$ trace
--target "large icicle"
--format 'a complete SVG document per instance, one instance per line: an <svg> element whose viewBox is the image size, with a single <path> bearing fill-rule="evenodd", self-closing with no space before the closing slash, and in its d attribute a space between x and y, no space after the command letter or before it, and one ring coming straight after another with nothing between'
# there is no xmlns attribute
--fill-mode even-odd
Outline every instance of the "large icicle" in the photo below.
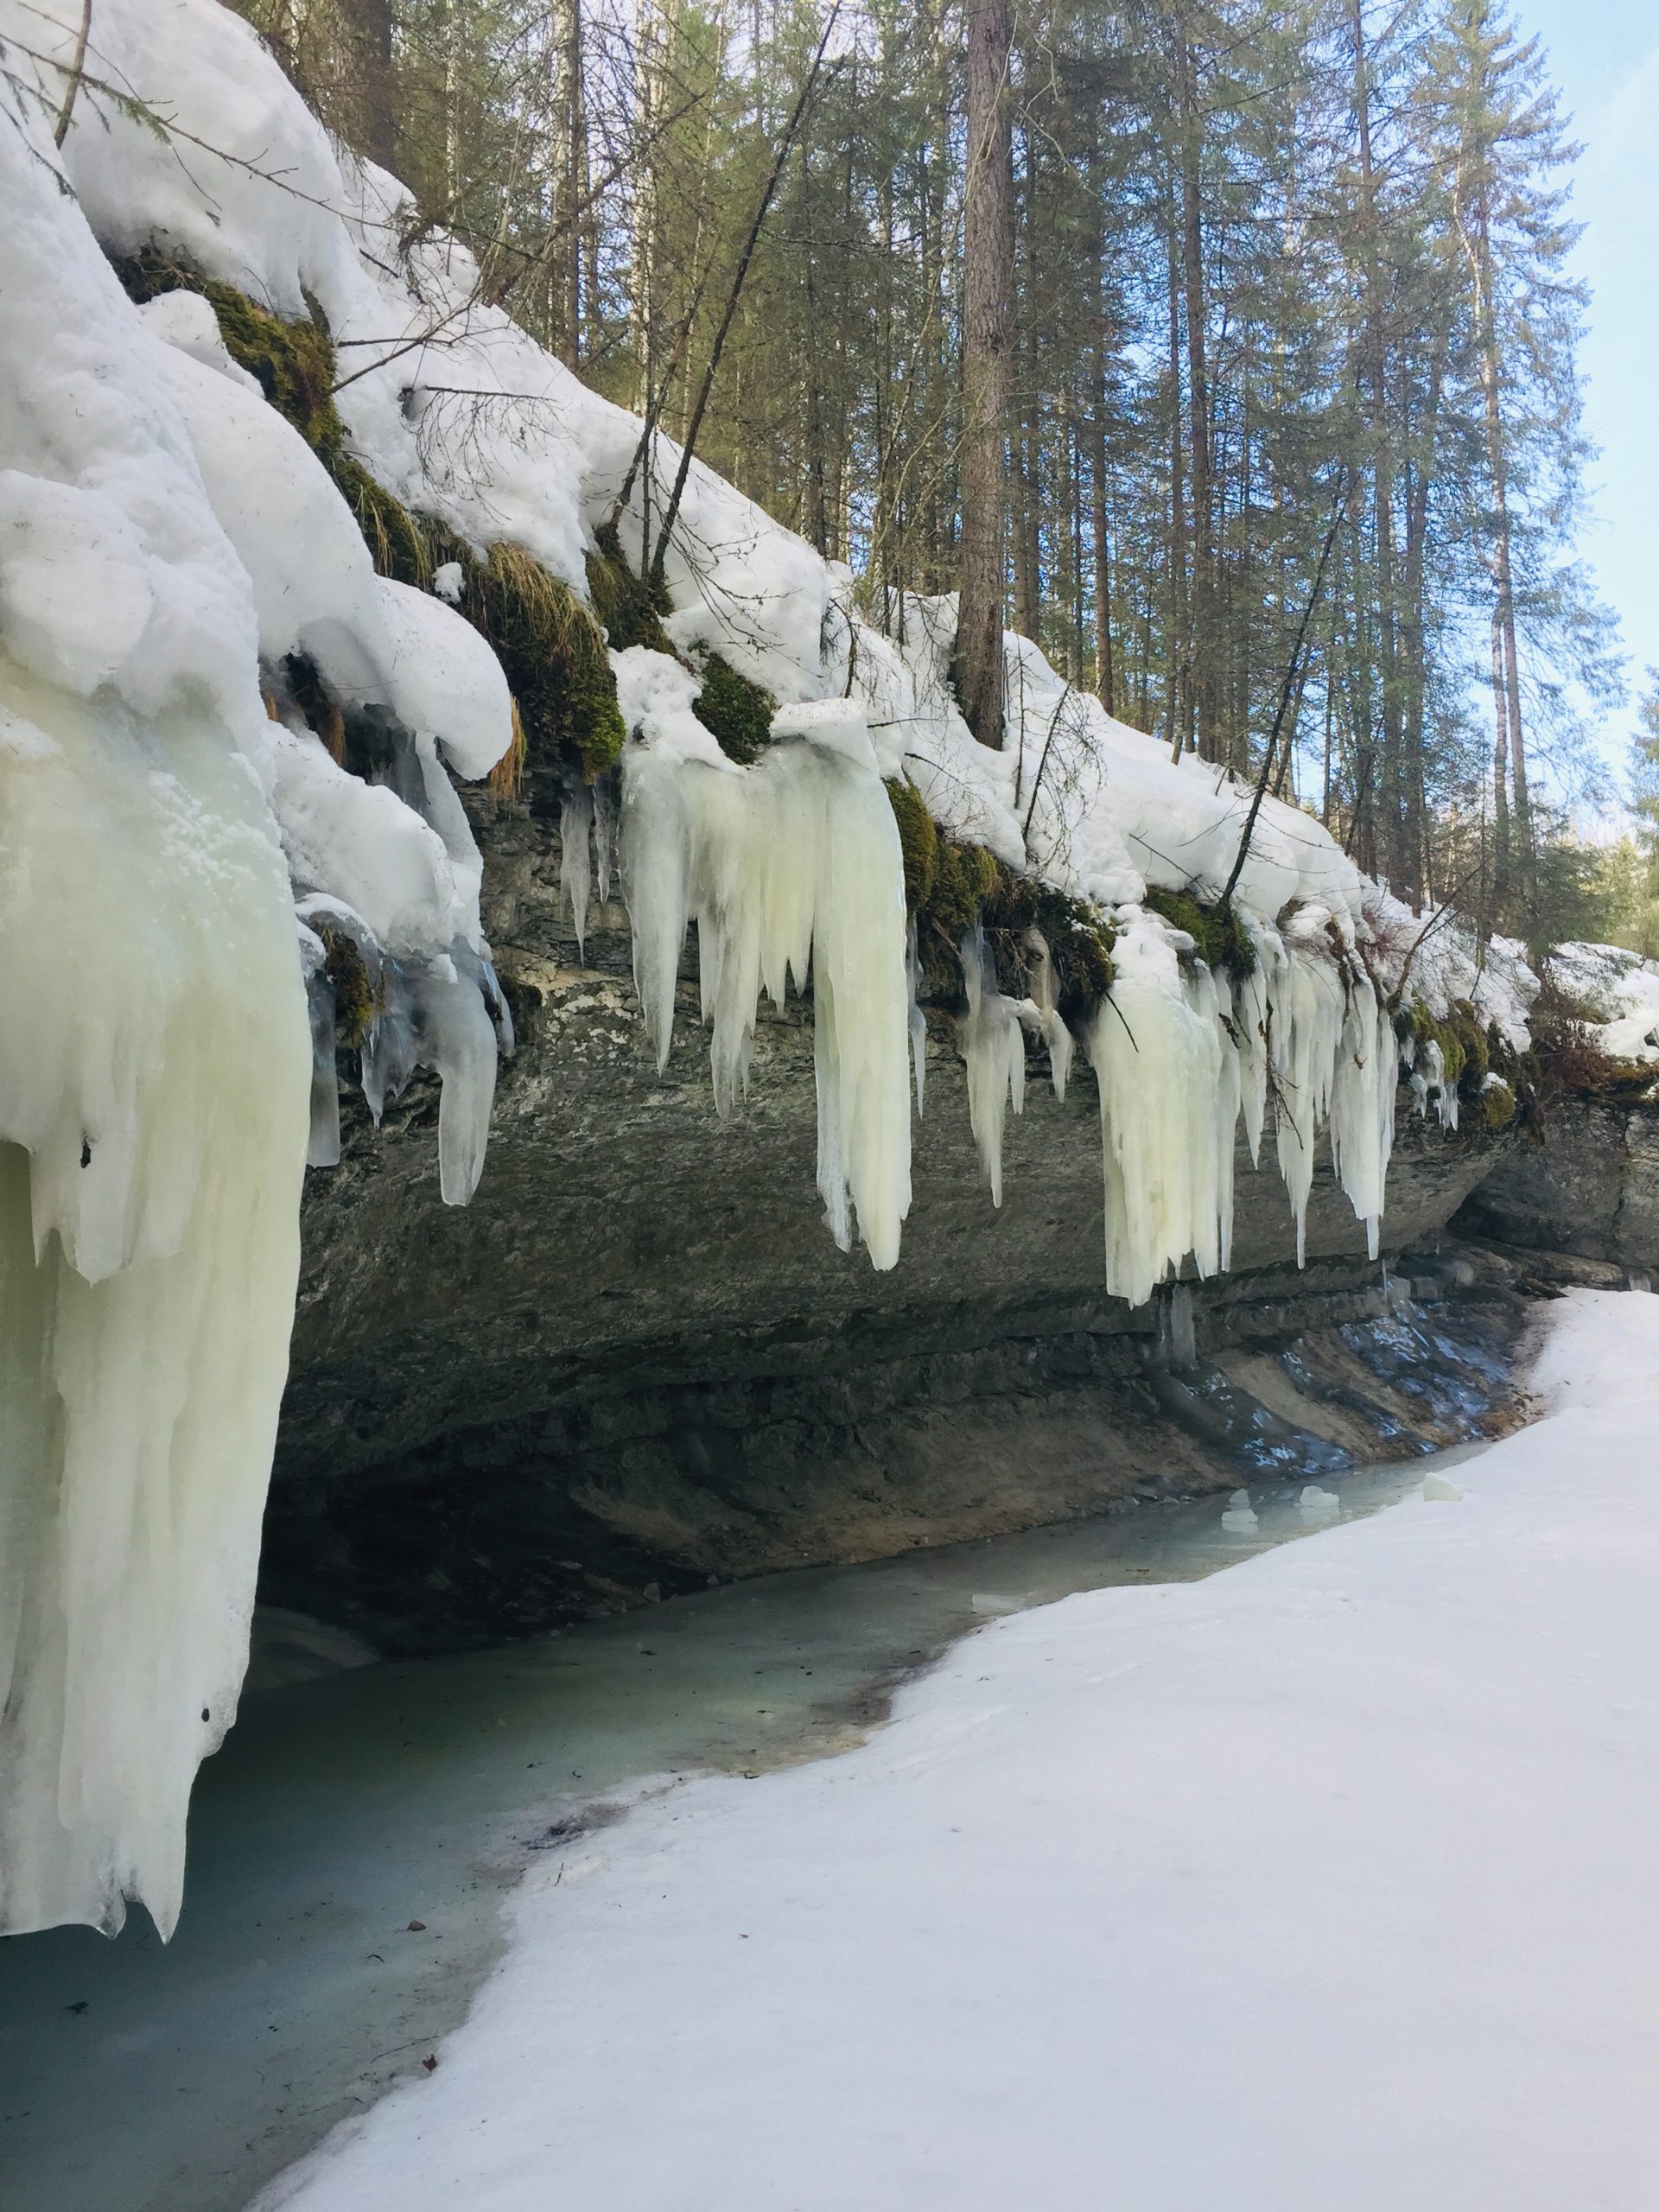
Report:
<svg viewBox="0 0 1659 2212"><path fill-rule="evenodd" d="M1208 970L1189 964L1185 972L1171 933L1150 916L1123 929L1114 949L1116 974L1109 998L1095 1011L1085 1042L1098 1085L1103 1141L1107 1287L1136 1305L1190 1255L1205 1276L1224 1267L1230 1235L1234 1141L1240 1103L1236 1056L1220 1023L1216 983Z"/></svg>
<svg viewBox="0 0 1659 2212"><path fill-rule="evenodd" d="M260 1524L292 1311L313 1055L288 882L265 791L271 733L258 696L252 592L213 518L149 339L56 175L50 129L0 91L0 1933L72 1921L115 1928L129 1897L142 1899L165 1935L178 1913L191 1779L232 1721L245 1654Z"/></svg>
<svg viewBox="0 0 1659 2212"><path fill-rule="evenodd" d="M285 876L257 791L212 722L179 702L156 723L30 685L14 664L0 671L0 1930L74 1921L118 1926L124 1897L142 1898L165 1935L178 1912L190 1781L234 1719L296 1271L299 1180L305 1153L311 1056Z"/></svg>
<svg viewBox="0 0 1659 2212"><path fill-rule="evenodd" d="M909 1051L903 872L897 830L858 706L842 701L785 710L774 721L775 742L752 769L735 768L690 712L697 679L666 657L638 647L614 657L625 715L639 737L626 753L620 847L623 886L632 924L636 985L660 1067L671 1047L679 962L688 919L697 922L702 1011L709 1026L715 1105L723 1115L735 1110L747 1085L760 991L781 1005L789 983L813 985L818 1119L818 1181L832 1233L848 1249L855 1224L878 1269L893 1265L910 1198Z"/></svg>

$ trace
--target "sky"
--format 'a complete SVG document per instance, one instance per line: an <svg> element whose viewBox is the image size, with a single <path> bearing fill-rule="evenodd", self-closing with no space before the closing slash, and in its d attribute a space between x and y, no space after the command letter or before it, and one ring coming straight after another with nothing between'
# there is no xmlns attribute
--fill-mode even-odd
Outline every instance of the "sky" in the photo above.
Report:
<svg viewBox="0 0 1659 2212"><path fill-rule="evenodd" d="M1651 0L1515 0L1515 16L1522 32L1539 35L1582 154L1574 172L1572 203L1585 232L1576 250L1576 269L1593 294L1580 361L1586 385L1586 429L1601 454L1590 471L1594 511L1581 547L1619 621L1630 678L1630 703L1607 720L1601 748L1617 771L1622 768L1648 666L1659 667L1659 447L1653 385L1659 353L1659 10Z"/></svg>

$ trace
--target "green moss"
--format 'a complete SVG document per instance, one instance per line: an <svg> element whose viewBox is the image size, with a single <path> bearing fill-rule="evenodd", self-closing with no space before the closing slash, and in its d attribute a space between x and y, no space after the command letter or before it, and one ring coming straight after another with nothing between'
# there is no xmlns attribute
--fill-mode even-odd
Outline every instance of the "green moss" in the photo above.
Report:
<svg viewBox="0 0 1659 2212"><path fill-rule="evenodd" d="M1033 877L1000 868L997 880L982 907L982 919L999 957L999 969L1013 969L1012 981L1020 982L1024 965L1026 932L1036 929L1046 942L1054 964L1061 1011L1073 1019L1107 995L1114 977L1115 928L1108 916L1089 902L1073 898Z"/></svg>
<svg viewBox="0 0 1659 2212"><path fill-rule="evenodd" d="M315 925L325 948L325 967L334 991L336 1039L340 1045L353 1049L360 1045L377 1009L373 989L359 946L349 933L322 918Z"/></svg>
<svg viewBox="0 0 1659 2212"><path fill-rule="evenodd" d="M452 561L462 570L460 609L490 641L502 664L518 708L529 757L572 756L585 780L592 782L618 759L626 736L603 634L594 614L571 589L519 549L502 543L492 546L486 562L448 532L435 527L427 533L433 568Z"/></svg>
<svg viewBox="0 0 1659 2212"><path fill-rule="evenodd" d="M1517 1095L1508 1081L1500 1079L1483 1088L1480 1096L1480 1105L1485 1127L1496 1130L1508 1126L1515 1120L1518 1107Z"/></svg>
<svg viewBox="0 0 1659 2212"><path fill-rule="evenodd" d="M354 458L343 453L331 464L331 471L343 498L353 513L378 574L417 588L429 588L435 565L428 531L404 505L376 482Z"/></svg>
<svg viewBox="0 0 1659 2212"><path fill-rule="evenodd" d="M692 707L696 718L715 735L723 752L739 765L752 765L768 741L778 703L773 696L740 674L721 655L710 653L701 668L701 690Z"/></svg>
<svg viewBox="0 0 1659 2212"><path fill-rule="evenodd" d="M978 920L983 926L1004 988L1019 995L1026 991L1032 961L1026 937L1033 928L1042 933L1053 961L1060 1007L1073 1019L1106 995L1113 979L1114 925L1101 910L1008 867L982 846L954 841L940 833L920 793L905 779L891 779L886 785L898 824L905 870L907 907L919 919L924 960L937 987L950 994L961 987L954 955L963 938Z"/></svg>
<svg viewBox="0 0 1659 2212"><path fill-rule="evenodd" d="M1466 1000L1453 1001L1446 1020L1460 1051L1459 1082L1465 1091L1471 1096L1481 1092L1486 1076L1492 1071L1492 1032L1482 1023L1475 1006Z"/></svg>
<svg viewBox="0 0 1659 2212"><path fill-rule="evenodd" d="M621 651L639 645L671 655L674 649L662 626L662 617L670 610L666 588L633 575L624 554L615 526L607 524L596 532L598 551L587 556L587 575L591 603L613 650Z"/></svg>
<svg viewBox="0 0 1659 2212"><path fill-rule="evenodd" d="M1255 971L1256 954L1249 935L1234 912L1205 905L1189 891L1172 892L1148 886L1143 905L1193 938L1198 957L1213 969L1240 982Z"/></svg>
<svg viewBox="0 0 1659 2212"><path fill-rule="evenodd" d="M1444 1083L1456 1087L1464 1070L1465 1056L1465 1043L1452 1021L1438 1019L1421 1001L1414 1001L1396 1016L1395 1027L1402 1043L1409 1040L1414 1047L1414 1065L1421 1065L1430 1046L1438 1045L1440 1052Z"/></svg>
<svg viewBox="0 0 1659 2212"><path fill-rule="evenodd" d="M903 860L907 911L913 915L928 906L933 888L939 845L938 831L924 798L908 779L903 776L884 779L898 828Z"/></svg>
<svg viewBox="0 0 1659 2212"><path fill-rule="evenodd" d="M972 844L959 844L940 836L937 841L933 880L925 910L926 918L935 925L953 948L974 924L997 885L1001 870L995 857L984 848Z"/></svg>
<svg viewBox="0 0 1659 2212"><path fill-rule="evenodd" d="M333 397L337 375L334 344L324 317L314 301L307 301L311 311L307 320L284 320L232 286L204 277L185 262L149 245L133 255L115 260L114 268L131 298L141 303L173 290L188 289L205 296L213 307L224 342L233 360L257 378L266 397L330 466L343 449L344 430Z"/></svg>

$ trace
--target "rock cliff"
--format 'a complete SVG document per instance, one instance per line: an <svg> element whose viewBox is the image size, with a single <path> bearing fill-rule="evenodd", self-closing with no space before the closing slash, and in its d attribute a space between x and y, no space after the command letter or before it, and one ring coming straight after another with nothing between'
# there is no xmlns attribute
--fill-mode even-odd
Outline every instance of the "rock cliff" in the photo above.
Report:
<svg viewBox="0 0 1659 2212"><path fill-rule="evenodd" d="M594 910L582 951L560 906L558 841L537 808L497 808L480 801L487 928L514 1009L520 1044L499 1084L486 1171L468 1210L442 1206L433 1167L434 1092L413 1088L377 1135L359 1115L339 1167L308 1178L303 1281L267 1535L267 1589L287 1602L350 1618L394 1643L501 1633L705 1580L971 1536L1243 1479L1251 1468L1317 1466L1322 1452L1375 1459L1466 1434L1497 1402L1511 1315L1465 1314L1414 1350L1389 1306L1389 1255L1425 1250L1510 1140L1484 1130L1450 1136L1401 1112L1380 1266L1366 1260L1363 1230L1322 1160L1300 1273L1283 1182L1240 1155L1233 1272L1135 1310L1103 1292L1101 1145L1092 1077L1081 1070L1061 1105L1038 1079L1007 1138L1003 1205L994 1209L974 1151L953 1012L928 1007L927 1111L915 1129L914 1198L899 1266L885 1275L830 1241L816 1192L811 1021L796 1001L761 1019L746 1111L716 1119L689 966L675 1054L659 1079L638 1020L621 906ZM1461 1380L1441 1398L1401 1378L1435 1361Z"/></svg>

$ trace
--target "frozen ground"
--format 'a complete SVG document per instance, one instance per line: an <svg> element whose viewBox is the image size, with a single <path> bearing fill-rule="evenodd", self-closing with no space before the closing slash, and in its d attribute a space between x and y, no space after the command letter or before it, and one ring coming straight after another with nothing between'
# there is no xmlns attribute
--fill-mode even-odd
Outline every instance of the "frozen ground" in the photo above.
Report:
<svg viewBox="0 0 1659 2212"><path fill-rule="evenodd" d="M631 1800L647 1776L762 1770L847 1747L884 1708L888 1686L995 1613L1052 1603L1080 1589L1201 1577L1307 1531L1300 1473L1254 1483L1249 1517L1212 1497L854 1567L803 1571L707 1590L496 1650L364 1667L358 1647L294 1616L264 1616L254 1669L265 1689L248 1696L224 1750L205 1765L192 1801L188 1905L168 1945L137 1912L114 1942L77 1926L0 1941L0 2207L6 2212L242 2212L262 2183L423 2066L500 1955L511 1885L580 1805ZM1480 1446L1420 1462L1324 1477L1350 1516L1380 1510Z"/></svg>
<svg viewBox="0 0 1659 2212"><path fill-rule="evenodd" d="M1576 1293L1560 1307L1537 1376L1549 1415L1451 1478L1452 1494L1333 1529L1202 1582L1099 1591L988 1625L902 1697L894 1723L861 1748L808 1766L665 1785L624 1823L541 1858L519 1895L507 1955L429 2075L396 2093L263 2199L309 2212L520 2212L553 2203L666 2212L891 2212L1256 2208L1270 2212L1646 2212L1659 2198L1659 1486L1652 1431L1659 1388L1659 1299Z"/></svg>

